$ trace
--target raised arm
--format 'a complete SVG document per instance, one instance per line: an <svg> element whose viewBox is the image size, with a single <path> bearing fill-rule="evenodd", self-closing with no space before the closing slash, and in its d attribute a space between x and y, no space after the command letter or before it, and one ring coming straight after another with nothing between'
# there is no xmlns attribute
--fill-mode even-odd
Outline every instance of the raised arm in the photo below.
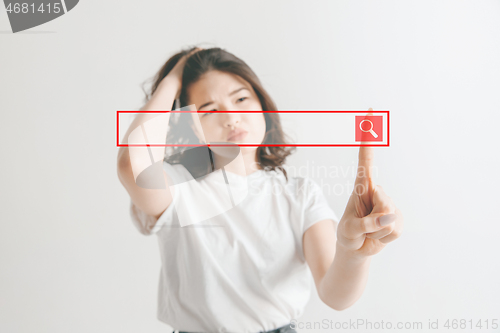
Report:
<svg viewBox="0 0 500 333"><path fill-rule="evenodd" d="M141 187L135 183L138 175L147 168L156 162L163 160L166 147L120 147L117 159L117 170L119 179L122 184L130 195L131 199L136 206L147 214L158 218L168 207L172 201L173 193L170 193L167 181L167 173L156 168L157 174L148 174L150 184L157 183L150 189ZM140 113L136 117L125 134L124 137L124 142L130 144L143 144L147 142L151 143L166 142L167 132L167 127L170 117L169 113L164 114L160 113L148 114L150 113ZM173 82L163 80L150 100L141 110L146 110L150 111L159 110L171 110L178 89ZM146 134L146 126L148 130Z"/></svg>
<svg viewBox="0 0 500 333"><path fill-rule="evenodd" d="M373 161L373 147L363 146L359 150L358 170L353 193L350 197L344 213L337 227L337 240L335 240L334 228L330 220L326 220L316 223L305 232L304 239L304 253L315 281L319 297L327 305L336 310L341 311L350 307L361 297L367 282L371 257L379 252L389 243L399 238L402 232L403 222L403 216L379 185L374 185L372 177Z"/></svg>
<svg viewBox="0 0 500 333"><path fill-rule="evenodd" d="M146 181L152 186L141 187L136 183L138 175L147 168L156 163L163 161L166 147L120 147L117 158L117 172L120 181L130 195L132 201L137 207L148 215L158 218L171 204L174 193L171 193L168 184L168 176L162 167L150 169L153 172L148 172ZM166 142L170 113L140 113L136 117L125 134L124 141L129 144L160 143ZM148 102L140 109L144 111L170 111L175 100L180 95L182 73L187 57L198 49L180 59L160 83Z"/></svg>

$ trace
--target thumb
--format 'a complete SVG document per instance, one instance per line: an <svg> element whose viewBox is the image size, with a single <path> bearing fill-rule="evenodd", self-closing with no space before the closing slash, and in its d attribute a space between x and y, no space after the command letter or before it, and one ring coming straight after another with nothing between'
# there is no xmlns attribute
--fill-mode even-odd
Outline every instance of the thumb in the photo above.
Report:
<svg viewBox="0 0 500 333"><path fill-rule="evenodd" d="M379 227L383 227L388 225L396 221L397 217L397 215L392 213L388 214L375 213L371 214L370 213L371 218L375 220L376 225Z"/></svg>
<svg viewBox="0 0 500 333"><path fill-rule="evenodd" d="M396 214L372 213L360 219L360 224L359 222L360 227L358 231L357 236L368 233L373 233L378 231L382 228L392 223L396 220L397 216Z"/></svg>

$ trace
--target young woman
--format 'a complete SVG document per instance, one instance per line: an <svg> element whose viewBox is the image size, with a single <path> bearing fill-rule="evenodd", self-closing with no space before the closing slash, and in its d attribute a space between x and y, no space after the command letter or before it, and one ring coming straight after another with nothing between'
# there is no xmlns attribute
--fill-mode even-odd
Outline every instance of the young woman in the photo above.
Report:
<svg viewBox="0 0 500 333"><path fill-rule="evenodd" d="M353 305L360 297L366 285L371 257L400 236L403 224L402 214L380 187L373 184L371 174L373 148L361 147L355 189L340 220L330 208L319 186L309 178L289 177L282 165L294 149L281 146L238 147L238 144L256 144L287 143L281 126L279 113L257 112L278 110L252 70L239 58L220 48L193 48L178 53L171 57L159 71L143 110L175 110L174 101L194 112L151 114L140 113L134 120L125 136L131 145L137 139L195 146L144 148L121 148L118 157L118 175L131 198L130 212L135 226L145 235L157 234L162 262L159 285L157 318L177 330L191 332L295 332L291 321L301 316L310 296L311 276L321 301L339 312ZM220 143L208 148L202 143ZM256 111L238 113L233 111Z"/></svg>

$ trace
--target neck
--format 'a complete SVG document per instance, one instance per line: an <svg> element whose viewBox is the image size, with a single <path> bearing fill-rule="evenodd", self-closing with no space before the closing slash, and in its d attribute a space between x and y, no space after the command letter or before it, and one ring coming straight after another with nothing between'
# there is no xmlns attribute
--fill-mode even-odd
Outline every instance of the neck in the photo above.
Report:
<svg viewBox="0 0 500 333"><path fill-rule="evenodd" d="M224 167L225 170L239 175L246 176L255 172L259 170L256 157L257 149L254 149L250 151L245 151L250 149L248 148L241 148L239 155L235 159L231 161L224 157L220 155L214 154L214 160L216 168L217 169Z"/></svg>

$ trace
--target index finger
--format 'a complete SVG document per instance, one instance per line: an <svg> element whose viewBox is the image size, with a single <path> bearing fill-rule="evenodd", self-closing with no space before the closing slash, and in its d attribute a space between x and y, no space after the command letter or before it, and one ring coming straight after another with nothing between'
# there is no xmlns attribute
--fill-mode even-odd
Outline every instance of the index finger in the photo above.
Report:
<svg viewBox="0 0 500 333"><path fill-rule="evenodd" d="M356 180L356 184L365 179L371 179L372 173L374 154L373 147L365 146L360 146L359 150L358 159L358 167ZM361 141L361 145L370 143L365 141ZM373 113L368 113L367 116L373 116ZM368 111L374 111L370 107Z"/></svg>

